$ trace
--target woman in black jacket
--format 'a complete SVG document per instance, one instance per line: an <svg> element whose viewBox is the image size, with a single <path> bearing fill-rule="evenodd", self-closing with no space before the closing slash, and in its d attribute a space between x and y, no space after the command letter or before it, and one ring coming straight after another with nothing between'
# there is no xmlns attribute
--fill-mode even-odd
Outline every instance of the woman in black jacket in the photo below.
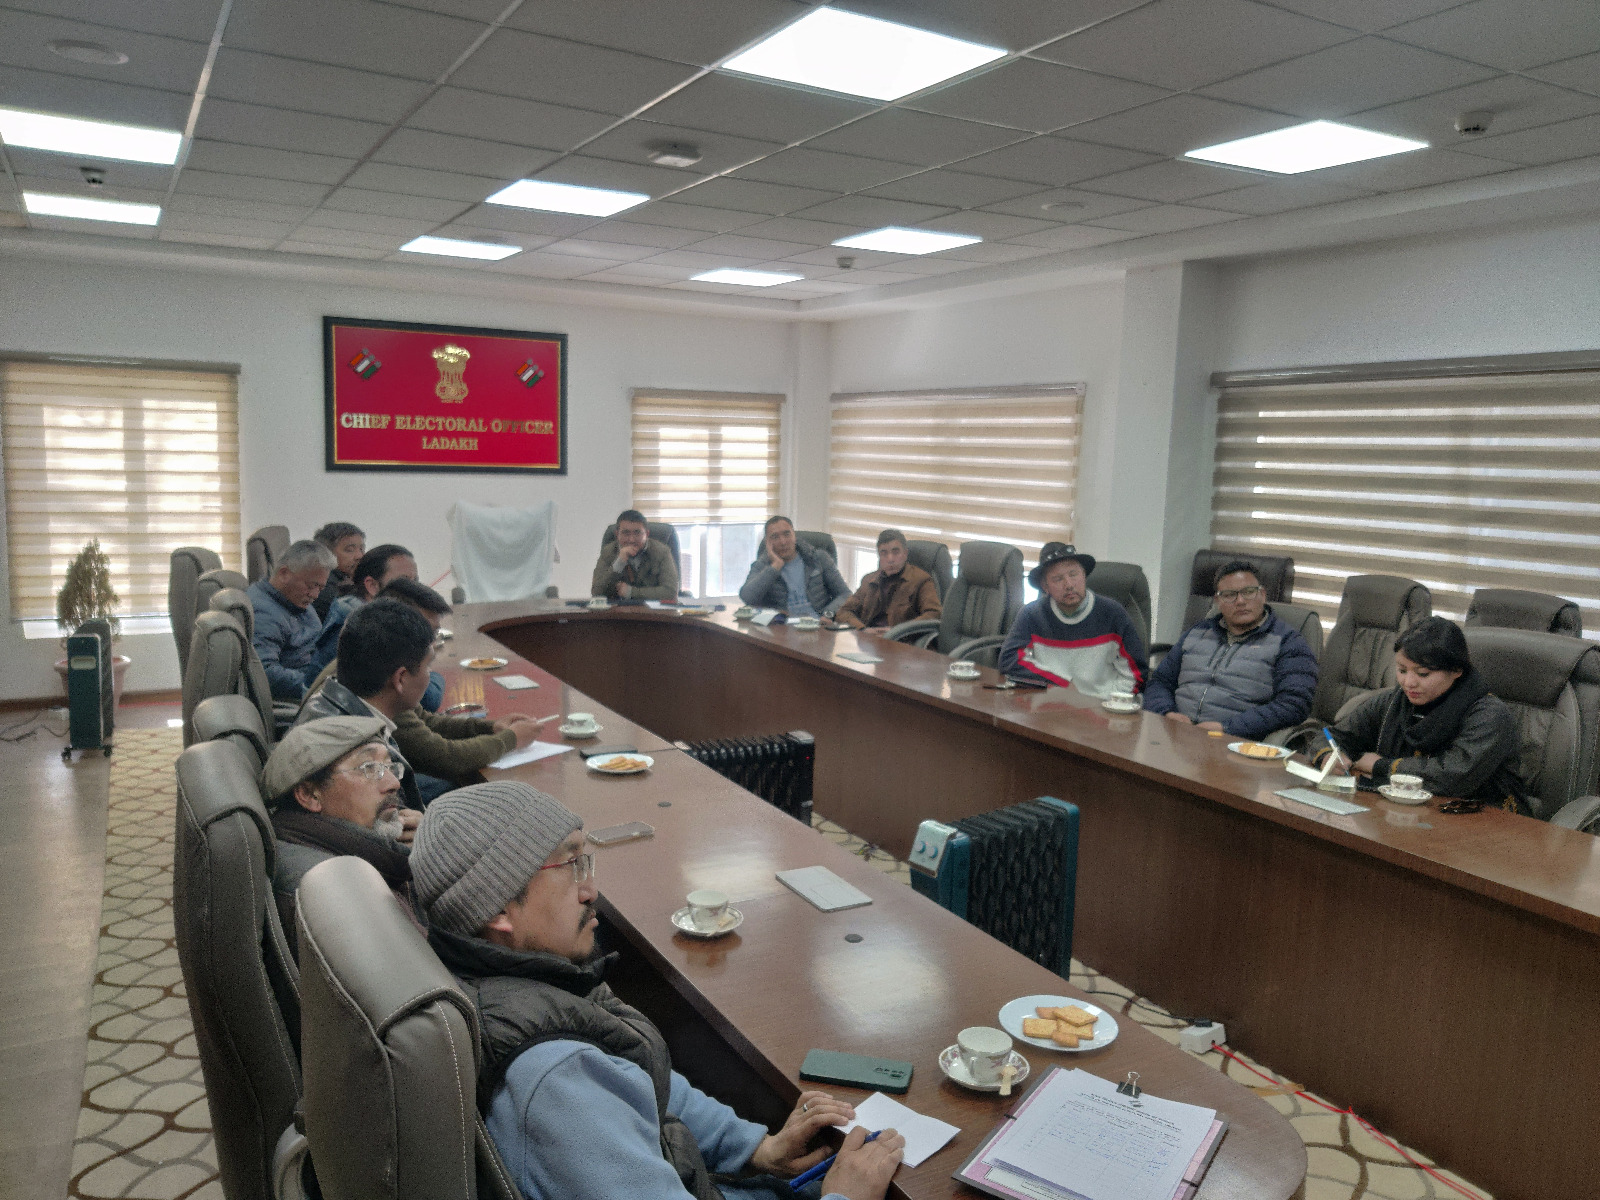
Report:
<svg viewBox="0 0 1600 1200"><path fill-rule="evenodd" d="M1480 801L1521 813L1528 812L1519 767L1521 744L1515 717L1507 705L1489 692L1486 682L1472 667L1463 631L1450 621L1437 615L1419 623L1397 638L1395 652L1397 687L1370 696L1331 730L1334 742L1351 763L1354 773L1370 776L1375 785L1387 784L1393 774L1421 775L1424 787L1436 795ZM1319 763L1329 751L1324 740L1314 757Z"/></svg>

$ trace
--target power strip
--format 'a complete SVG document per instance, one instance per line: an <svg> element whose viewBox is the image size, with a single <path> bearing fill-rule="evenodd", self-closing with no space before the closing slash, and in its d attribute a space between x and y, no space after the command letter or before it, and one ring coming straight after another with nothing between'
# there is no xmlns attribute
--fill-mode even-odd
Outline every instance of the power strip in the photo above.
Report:
<svg viewBox="0 0 1600 1200"><path fill-rule="evenodd" d="M1180 1033L1180 1049L1196 1054L1203 1054L1209 1051L1216 1045L1226 1041L1225 1026L1220 1022L1211 1021L1188 1025Z"/></svg>

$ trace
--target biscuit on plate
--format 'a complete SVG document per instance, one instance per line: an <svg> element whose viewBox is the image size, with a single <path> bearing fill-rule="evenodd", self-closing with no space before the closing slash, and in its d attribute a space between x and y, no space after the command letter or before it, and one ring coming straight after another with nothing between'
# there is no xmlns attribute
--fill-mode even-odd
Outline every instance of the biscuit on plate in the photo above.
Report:
<svg viewBox="0 0 1600 1200"><path fill-rule="evenodd" d="M1086 1027L1091 1027L1097 1022L1097 1017L1083 1009L1075 1006L1058 1007L1055 1011L1056 1018L1073 1026Z"/></svg>
<svg viewBox="0 0 1600 1200"><path fill-rule="evenodd" d="M1072 1027L1063 1023L1057 1023L1055 1030L1050 1039L1057 1044L1069 1048L1076 1048L1083 1035Z"/></svg>
<svg viewBox="0 0 1600 1200"><path fill-rule="evenodd" d="M1050 1038L1055 1031L1057 1024L1053 1019L1043 1018L1024 1018L1022 1024L1024 1037Z"/></svg>

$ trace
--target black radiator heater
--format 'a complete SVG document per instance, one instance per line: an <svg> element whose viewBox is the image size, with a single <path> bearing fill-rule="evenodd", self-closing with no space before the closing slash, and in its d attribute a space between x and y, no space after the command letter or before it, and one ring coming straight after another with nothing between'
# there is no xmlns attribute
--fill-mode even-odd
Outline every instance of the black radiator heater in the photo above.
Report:
<svg viewBox="0 0 1600 1200"><path fill-rule="evenodd" d="M676 743L677 747L723 776L809 826L812 814L815 741L813 735L804 731L793 731L785 734Z"/></svg>

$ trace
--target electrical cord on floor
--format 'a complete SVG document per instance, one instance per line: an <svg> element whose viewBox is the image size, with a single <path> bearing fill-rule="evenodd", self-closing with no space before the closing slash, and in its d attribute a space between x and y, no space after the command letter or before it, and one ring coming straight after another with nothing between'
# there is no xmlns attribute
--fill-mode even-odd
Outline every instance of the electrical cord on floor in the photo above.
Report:
<svg viewBox="0 0 1600 1200"><path fill-rule="evenodd" d="M50 709L38 709L21 720L0 728L0 741L15 744L30 738L42 730L49 732L56 736L65 736L65 731L57 735L44 722Z"/></svg>

